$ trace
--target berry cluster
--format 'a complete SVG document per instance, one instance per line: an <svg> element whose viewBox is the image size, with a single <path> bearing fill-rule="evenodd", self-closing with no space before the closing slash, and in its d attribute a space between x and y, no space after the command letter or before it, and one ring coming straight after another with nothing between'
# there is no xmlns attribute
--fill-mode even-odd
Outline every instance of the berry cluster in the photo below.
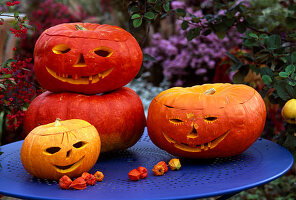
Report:
<svg viewBox="0 0 296 200"><path fill-rule="evenodd" d="M22 123L24 115L24 108L27 107L33 98L42 92L37 85L35 85L32 79L32 72L30 68L30 64L32 60L31 58L27 58L27 59L9 62L3 65L3 68L0 69L0 110L1 110L7 113L6 118L7 116L7 130L14 130L18 128Z"/></svg>
<svg viewBox="0 0 296 200"><path fill-rule="evenodd" d="M20 1L9 1L5 3L7 4L5 5L10 6L14 6L20 4Z"/></svg>
<svg viewBox="0 0 296 200"><path fill-rule="evenodd" d="M20 25L16 28L10 28L11 34L12 32L15 36L16 37L21 37L23 33L24 34L27 34L27 28L22 25L24 24L18 24Z"/></svg>

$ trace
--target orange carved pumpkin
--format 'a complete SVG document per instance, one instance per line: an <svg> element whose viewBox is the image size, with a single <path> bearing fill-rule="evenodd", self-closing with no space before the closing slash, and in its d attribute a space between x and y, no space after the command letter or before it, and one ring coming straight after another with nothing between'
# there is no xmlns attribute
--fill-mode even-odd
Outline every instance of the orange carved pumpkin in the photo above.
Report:
<svg viewBox="0 0 296 200"><path fill-rule="evenodd" d="M150 105L148 112L147 125L149 135L154 144L172 154L177 156L193 158L204 158L234 156L244 151L254 143L260 135L264 128L266 116L266 110L264 102L259 93L251 87L244 85L220 84L206 84L204 85L185 88L180 87L172 88L162 92L154 98Z"/></svg>
<svg viewBox="0 0 296 200"><path fill-rule="evenodd" d="M28 134L23 143L21 150L21 161L24 167L28 172L36 177L53 180L57 180L64 175L71 177L75 177L80 176L83 172L88 171L93 167L99 157L101 144L99 135L95 127L85 121L78 119L73 119L71 120L61 121L39 126L34 129Z"/></svg>
<svg viewBox="0 0 296 200"><path fill-rule="evenodd" d="M132 90L126 87L123 87L112 92L99 95L85 95L77 93L59 93L45 92L34 99L31 103L25 114L24 123L25 132L28 133L37 126L41 124L46 124L51 122L58 118L63 120L77 118L87 121L96 127L100 135L102 145L101 152L115 151L128 148L134 145L139 139L143 133L146 124L146 120L142 102L138 95Z"/></svg>
<svg viewBox="0 0 296 200"><path fill-rule="evenodd" d="M140 69L142 62L142 52L135 38L129 33L123 29L116 26L85 23L67 23L54 26L44 31L36 42L34 52L34 71L38 81L43 88L53 92L63 92L68 91L89 94L95 94L110 91L121 87L130 82L137 74Z"/></svg>

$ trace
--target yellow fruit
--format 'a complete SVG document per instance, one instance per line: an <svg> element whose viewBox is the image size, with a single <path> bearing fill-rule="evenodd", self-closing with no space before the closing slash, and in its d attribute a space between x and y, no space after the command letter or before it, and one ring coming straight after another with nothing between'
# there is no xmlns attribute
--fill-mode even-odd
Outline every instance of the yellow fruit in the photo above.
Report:
<svg viewBox="0 0 296 200"><path fill-rule="evenodd" d="M296 124L296 99L289 99L291 100L287 101L283 108L281 112L282 117L287 121L285 122L292 124Z"/></svg>

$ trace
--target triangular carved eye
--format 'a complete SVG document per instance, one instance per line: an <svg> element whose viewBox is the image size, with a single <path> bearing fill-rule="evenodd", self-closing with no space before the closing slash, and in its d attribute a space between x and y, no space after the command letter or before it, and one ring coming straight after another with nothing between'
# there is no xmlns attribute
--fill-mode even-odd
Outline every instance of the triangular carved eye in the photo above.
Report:
<svg viewBox="0 0 296 200"><path fill-rule="evenodd" d="M67 53L71 50L69 46L65 44L60 44L55 46L54 46L52 50L54 52L52 53L59 54L63 54Z"/></svg>
<svg viewBox="0 0 296 200"><path fill-rule="evenodd" d="M98 55L98 56L105 57L110 57L113 53L113 51L107 47L98 47L100 48L96 48L94 51L94 53Z"/></svg>

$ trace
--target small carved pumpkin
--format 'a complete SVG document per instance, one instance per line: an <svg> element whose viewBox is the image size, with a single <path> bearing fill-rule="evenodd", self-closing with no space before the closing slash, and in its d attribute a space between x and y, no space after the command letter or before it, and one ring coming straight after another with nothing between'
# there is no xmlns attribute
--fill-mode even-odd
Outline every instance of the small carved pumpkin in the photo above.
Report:
<svg viewBox="0 0 296 200"><path fill-rule="evenodd" d="M54 180L57 180L64 175L71 177L75 177L80 176L83 172L88 171L93 167L99 157L101 144L99 135L95 127L83 120L77 119L70 119L72 120L60 121L58 120L54 123L38 126L29 133L25 139L21 148L21 161L24 167L29 173L38 178Z"/></svg>
<svg viewBox="0 0 296 200"><path fill-rule="evenodd" d="M193 158L204 158L233 156L243 152L255 142L263 130L265 124L266 114L266 110L264 102L259 93L251 87L244 85L220 84L206 84L204 85L185 88L180 87L172 88L162 92L152 100L148 111L147 126L149 135L154 144L172 154L177 156Z"/></svg>
<svg viewBox="0 0 296 200"><path fill-rule="evenodd" d="M63 92L68 91L89 94L95 94L110 91L119 88L128 83L135 77L140 69L142 62L142 51L134 37L129 33L123 29L116 26L85 23L64 23L52 27L44 31L36 42L34 52L34 71L38 81L43 88L53 92Z"/></svg>

